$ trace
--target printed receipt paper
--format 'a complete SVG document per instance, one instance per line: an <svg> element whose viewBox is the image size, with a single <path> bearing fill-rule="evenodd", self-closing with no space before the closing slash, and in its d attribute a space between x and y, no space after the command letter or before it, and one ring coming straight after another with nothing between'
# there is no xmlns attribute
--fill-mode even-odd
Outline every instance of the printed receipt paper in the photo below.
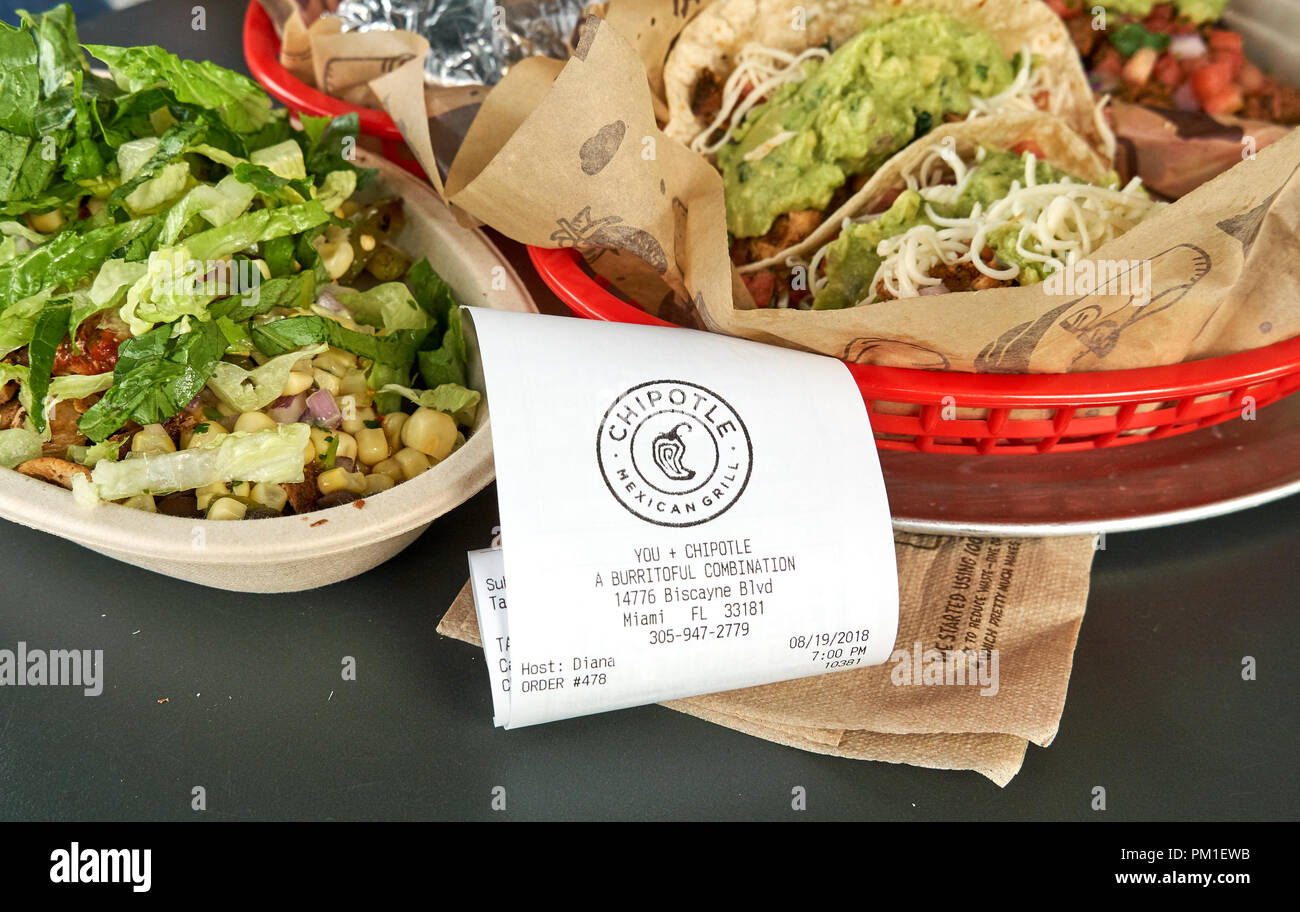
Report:
<svg viewBox="0 0 1300 912"><path fill-rule="evenodd" d="M495 724L508 728L882 663L893 648L899 616L896 565L886 494L863 400L845 365L833 359L696 331L471 309L489 395L503 547L469 554L473 592L492 685Z"/></svg>

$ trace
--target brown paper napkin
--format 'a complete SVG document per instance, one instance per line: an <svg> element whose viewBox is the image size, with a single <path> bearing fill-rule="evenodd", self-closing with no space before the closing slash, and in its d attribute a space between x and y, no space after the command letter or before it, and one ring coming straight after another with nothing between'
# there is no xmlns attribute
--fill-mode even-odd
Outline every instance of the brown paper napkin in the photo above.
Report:
<svg viewBox="0 0 1300 912"><path fill-rule="evenodd" d="M1095 537L1025 539L965 538L895 533L895 548L899 575L900 625L893 658L885 665L673 701L663 705L757 737L817 753L943 769L973 769L1004 787L1021 767L1028 741L1046 748L1054 739L1064 704L1077 635L1086 604ZM465 585L438 626L439 633L481 646L469 584ZM984 650L986 657L982 682L963 665L967 683L958 683L955 664L951 676L935 656L961 649Z"/></svg>

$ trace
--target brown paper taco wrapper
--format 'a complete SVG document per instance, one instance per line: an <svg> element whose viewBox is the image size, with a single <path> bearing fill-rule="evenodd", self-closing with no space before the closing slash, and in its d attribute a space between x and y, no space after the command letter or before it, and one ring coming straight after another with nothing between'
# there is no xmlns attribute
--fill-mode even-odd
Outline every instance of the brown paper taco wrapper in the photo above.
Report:
<svg viewBox="0 0 1300 912"><path fill-rule="evenodd" d="M896 533L895 546L900 588L900 623L893 660L885 665L667 702L666 706L768 740L824 754L944 769L972 769L1003 786L1018 772L1029 741L1046 748L1054 739L1064 704L1077 636L1084 612L1096 539L1085 537L1046 539L962 538ZM997 650L997 691L970 685L925 683L926 650ZM441 634L479 644L472 597L466 585L437 628Z"/></svg>
<svg viewBox="0 0 1300 912"><path fill-rule="evenodd" d="M641 272L631 298L656 313L671 290L676 314L685 313L716 331L870 364L980 372L1061 372L1153 367L1258 348L1300 334L1300 271L1292 254L1300 212L1300 139L1294 131L1163 210L1089 258L1105 273L1117 264L1150 263L1151 302L1140 306L1132 293L1050 294L1045 284L888 302L838 311L812 312L754 308L729 259L721 177L706 161L660 132L644 61L617 30L593 16L584 22L576 55L564 65L541 62L514 70L490 93L450 167L446 197L472 220L485 223L522 242L539 246L622 251L644 261L662 285ZM417 157L429 153L440 130L411 105L404 105L396 73L384 78L387 100ZM981 129L977 120L950 129Z"/></svg>

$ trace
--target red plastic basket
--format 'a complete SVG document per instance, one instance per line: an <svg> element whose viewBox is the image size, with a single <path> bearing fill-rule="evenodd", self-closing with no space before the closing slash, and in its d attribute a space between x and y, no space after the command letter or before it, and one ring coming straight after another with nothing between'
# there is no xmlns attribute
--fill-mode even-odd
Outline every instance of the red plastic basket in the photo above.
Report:
<svg viewBox="0 0 1300 912"><path fill-rule="evenodd" d="M865 399L879 449L925 452L998 454L1064 452L1125 445L1172 436L1216 424L1262 407L1300 389L1300 341L1298 337L1249 352L1157 368L1066 374L982 374L869 366L846 362ZM672 325L611 294L605 281L591 274L574 248L548 249L529 247L530 259L545 282L576 314L588 318L649 325Z"/></svg>
<svg viewBox="0 0 1300 912"><path fill-rule="evenodd" d="M297 79L279 63L281 43L269 16L257 0L251 0L246 12L243 33L244 54L251 73L269 93L296 114L333 117L351 113L358 114L361 133L379 140L381 155L421 178L425 177L424 171L409 149L392 118L387 113L351 104L319 91Z"/></svg>

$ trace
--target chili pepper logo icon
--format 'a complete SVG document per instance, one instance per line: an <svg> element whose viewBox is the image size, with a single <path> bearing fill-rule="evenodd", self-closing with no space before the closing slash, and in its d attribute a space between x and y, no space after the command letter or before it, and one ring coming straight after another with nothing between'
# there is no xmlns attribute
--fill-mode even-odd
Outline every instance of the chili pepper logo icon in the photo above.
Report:
<svg viewBox="0 0 1300 912"><path fill-rule="evenodd" d="M668 431L655 436L652 446L652 457L655 465L668 478L674 481L685 481L693 479L696 475L695 471L685 467L682 462L687 447L680 435L685 431L689 432L691 424L681 422Z"/></svg>
<svg viewBox="0 0 1300 912"><path fill-rule="evenodd" d="M744 493L753 467L753 444L741 415L720 395L691 381L666 379L648 381L627 389L613 400L599 423L596 442L596 464L613 498L633 515L656 525L682 527L703 524L727 511Z"/></svg>

